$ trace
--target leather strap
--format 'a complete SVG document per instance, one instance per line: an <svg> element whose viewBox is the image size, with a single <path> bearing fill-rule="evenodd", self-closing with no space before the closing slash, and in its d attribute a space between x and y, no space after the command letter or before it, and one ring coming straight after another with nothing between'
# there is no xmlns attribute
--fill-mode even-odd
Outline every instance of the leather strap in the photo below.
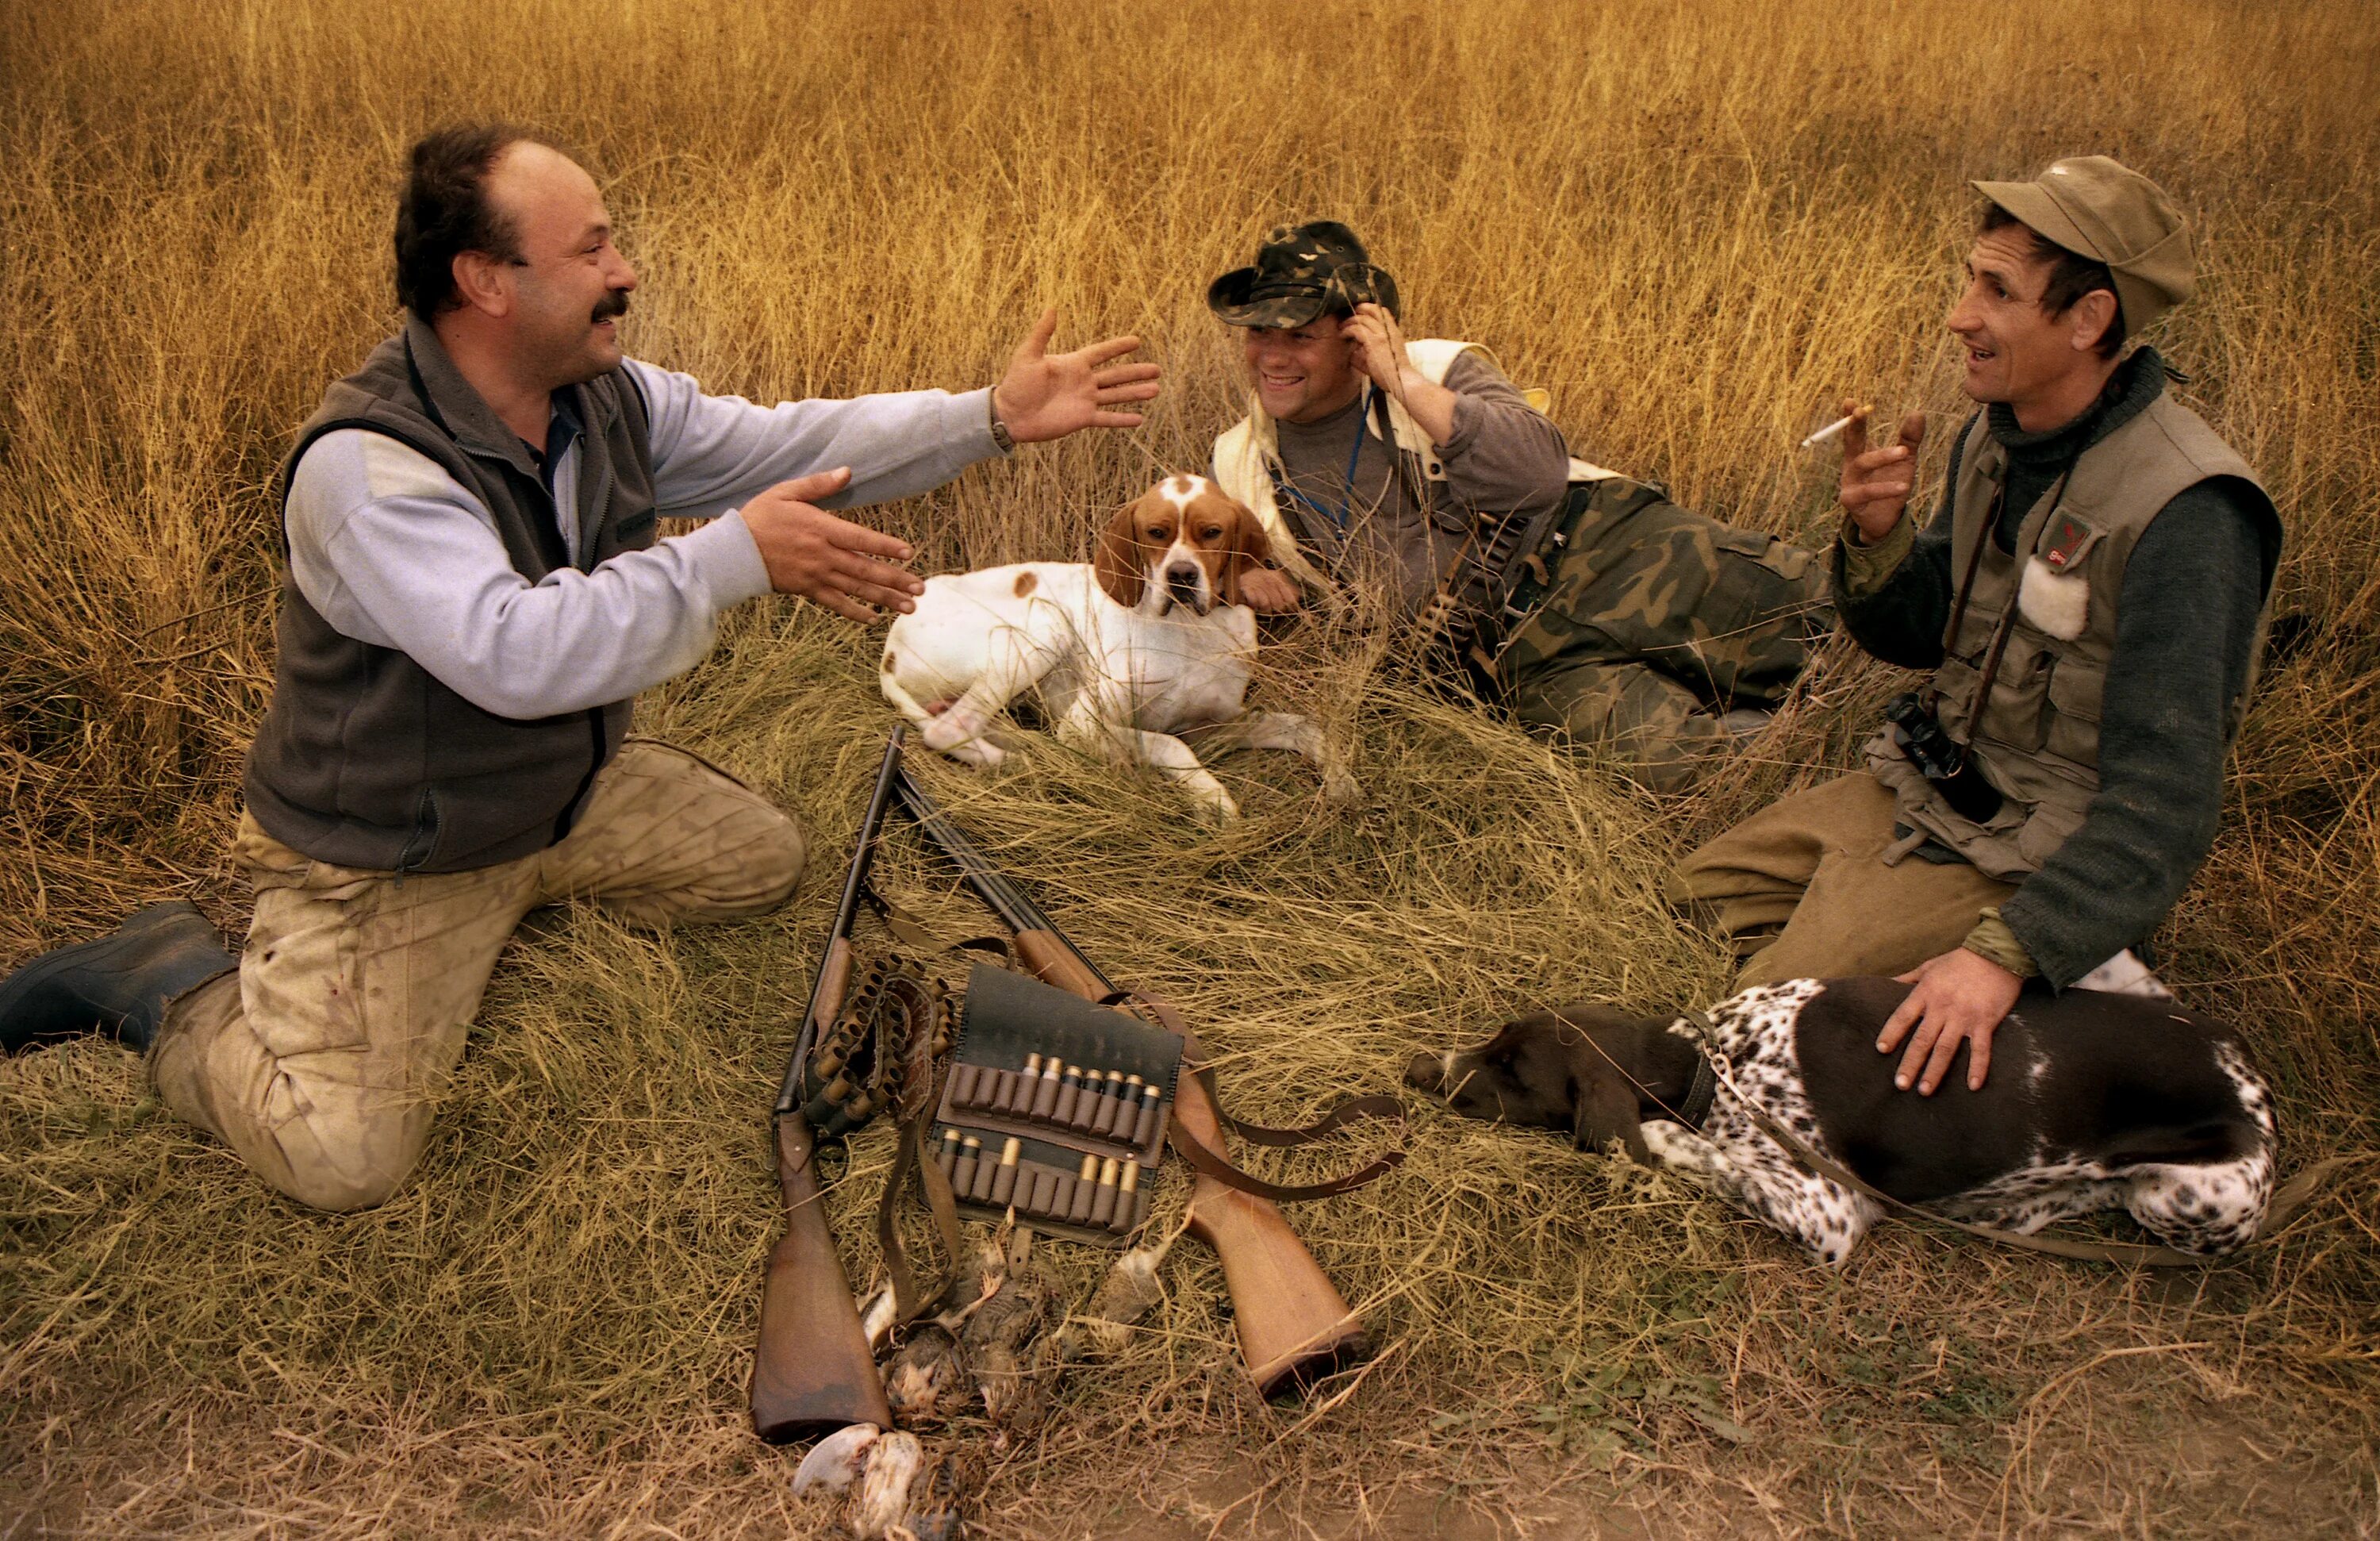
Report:
<svg viewBox="0 0 2380 1541"><path fill-rule="evenodd" d="M1221 1125L1253 1143L1277 1148L1293 1148L1315 1142L1351 1123L1373 1118L1394 1123L1394 1145L1366 1164L1340 1177L1314 1184L1282 1185L1249 1174L1186 1131L1177 1115L1168 1121L1167 1144L1192 1169L1232 1189L1278 1203L1330 1197L1363 1186L1402 1165L1407 1153L1403 1146L1405 1109L1396 1098L1376 1094L1338 1102L1318 1122L1300 1129L1282 1129L1243 1122L1225 1112L1201 1044L1179 1013L1163 1001L1136 990L1119 990L1101 1000L1103 1005L1145 1009L1148 1015L1184 1038L1183 1070L1197 1077Z"/></svg>
<svg viewBox="0 0 2380 1541"><path fill-rule="evenodd" d="M934 1103L930 1098L922 1110L903 1123L893 1162L880 1195L877 1214L877 1235L893 1294L895 1319L904 1326L922 1315L946 1294L963 1256L954 1195L938 1162L926 1158L924 1147ZM927 1204L947 1259L945 1273L930 1292L920 1290L896 1220L901 1194L913 1173Z"/></svg>
<svg viewBox="0 0 2380 1541"><path fill-rule="evenodd" d="M1691 1010L1682 1013L1704 1037L1702 1051L1717 1080L1724 1084L1758 1125L1793 1159L1820 1176L1869 1197L1891 1211L1921 1222L1943 1226L2004 1245L2080 1260L2154 1267L2205 1267L2223 1260L2221 1256L2194 1254L2166 1246L2116 1242L2085 1242L2025 1234L1957 1219L1908 1203L1883 1193L1840 1165L1815 1152L1734 1085L1725 1059L1708 1042L1716 1029L1705 1013ZM2269 1204L2252 1245L2269 1241L2318 1192L2331 1173L2358 1158L2339 1155L2316 1162L2281 1187Z"/></svg>

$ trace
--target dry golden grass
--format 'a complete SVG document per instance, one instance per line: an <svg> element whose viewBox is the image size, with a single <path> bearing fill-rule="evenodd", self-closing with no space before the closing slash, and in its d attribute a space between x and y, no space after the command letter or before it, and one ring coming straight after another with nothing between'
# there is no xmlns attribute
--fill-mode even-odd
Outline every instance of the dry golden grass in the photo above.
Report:
<svg viewBox="0 0 2380 1541"><path fill-rule="evenodd" d="M1416 328L1488 341L1518 379L1547 385L1579 453L1667 482L1686 504L1809 540L1828 526L1820 468L1788 453L1818 403L1847 388L1956 419L1936 325L1972 206L1962 182L2098 149L2153 172L2198 214L2206 282L2159 340L2195 380L2192 396L2266 474L2293 529L2279 605L2310 624L2249 724L2222 841L2163 940L2188 1000L2248 1024L2281 1090L2289 1159L2373 1147L2380 929L2380 674L2372 487L2380 478L2380 131L2367 6L1856 5L1123 4L300 4L13 0L0 79L0 504L14 562L0 584L0 958L12 959L179 892L241 924L223 859L241 755L269 689L276 466L320 390L391 327L384 255L394 167L418 131L460 115L517 116L584 148L643 271L631 346L723 389L768 396L982 382L1043 302L1065 306L1067 337L1134 329L1170 370L1169 396L1140 433L1037 449L883 516L947 564L1078 552L1090 520L1161 469L1194 466L1233 406L1230 353L1199 297L1276 219L1327 212L1356 224L1403 283ZM1389 1182L1297 1215L1319 1258L1378 1321L1380 1357L1305 1409L1256 1406L1238 1384L1212 1260L1185 1245L1168 1268L1172 1301L1132 1353L1077 1378L1048 1438L990 1471L989 1535L2239 1533L2380 1529L2372 1432L2380 1212L2364 1166L2282 1244L2201 1277L2133 1278L1888 1231L1832 1276L1682 1189L1539 1139L1423 1116L1414 1159ZM83 1044L0 1064L0 1535L777 1535L818 1527L742 1415L759 1262L774 1231L760 1123L822 925L820 880L780 920L655 939L563 913L508 952L426 1164L392 1205L358 1218L299 1213L158 1110L120 1052ZM1265 689L1323 716L1354 750L1367 806L1326 818L1303 769L1269 756L1225 762L1251 818L1203 833L1154 784L1042 750L994 782L933 777L1110 970L1172 992L1227 1052L1225 1088L1255 1116L1291 1117L1525 1002L1595 993L1658 1004L1715 996L1723 964L1658 906L1660 869L1696 835L1845 759L1888 675L1844 653L1755 762L1688 799L1652 801L1474 713L1391 689L1359 657L1298 660ZM735 617L714 659L644 703L643 723L734 764L808 818L833 866L885 725L861 632L774 602ZM833 1197L861 1272L880 1131ZM949 885L904 850L885 880L929 906Z"/></svg>

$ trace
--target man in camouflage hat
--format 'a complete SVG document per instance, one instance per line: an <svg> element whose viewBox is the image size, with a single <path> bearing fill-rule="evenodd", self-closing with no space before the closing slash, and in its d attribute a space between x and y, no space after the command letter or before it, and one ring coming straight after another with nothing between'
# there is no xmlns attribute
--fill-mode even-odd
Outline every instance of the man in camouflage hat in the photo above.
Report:
<svg viewBox="0 0 2380 1541"><path fill-rule="evenodd" d="M1528 727L1600 753L1652 788L1678 790L1736 735L1757 727L1800 673L1812 642L1831 628L1824 571L1809 552L1676 508L1657 489L1571 458L1560 431L1475 343L1403 337L1397 285L1344 224L1318 222L1273 229L1249 265L1214 280L1208 301L1220 319L1241 330L1252 400L1248 415L1215 441L1215 480L1255 511L1271 534L1281 573L1245 588L1258 609L1295 609L1303 590L1405 624L1435 664L1506 703Z"/></svg>
<svg viewBox="0 0 2380 1541"><path fill-rule="evenodd" d="M1927 688L1895 702L1861 770L1773 805L1688 857L1672 880L1673 899L1708 912L1745 961L1742 981L1887 973L1915 986L1882 1032L1879 1051L1904 1049L1897 1083L1931 1094L1966 1044L1969 1086L1985 1084L1993 1033L2027 983L2162 991L2133 953L2159 925L2209 849L2221 807L2224 760L2251 698L2282 528L2252 470L2168 389L2168 370L2154 348L2123 344L2192 293L2194 269L2185 224L2157 186L2107 157L2058 160L2035 181L1974 184L1987 201L1966 261L1967 285L1946 322L1966 351L1963 391L1981 406L1960 432L1935 517L1921 534L1903 516L1925 419L1910 414L1892 446L1868 449L1863 407L1846 436L1840 497L1847 517L1835 551L1838 604L1853 637L1884 661L1931 673Z"/></svg>

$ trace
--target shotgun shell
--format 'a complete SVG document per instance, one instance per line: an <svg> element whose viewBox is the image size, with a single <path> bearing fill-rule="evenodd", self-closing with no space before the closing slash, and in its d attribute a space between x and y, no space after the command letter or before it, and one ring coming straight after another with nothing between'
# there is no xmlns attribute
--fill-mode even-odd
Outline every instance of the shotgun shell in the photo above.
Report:
<svg viewBox="0 0 2380 1541"><path fill-rule="evenodd" d="M1075 1177L1065 1172L1052 1170L1047 1173L1049 1181L1039 1213L1044 1217L1055 1220L1063 1220L1068 1218L1076 1184Z"/></svg>
<svg viewBox="0 0 2380 1541"><path fill-rule="evenodd" d="M994 1206L1006 1207L1014 1196L1018 1172L1017 1166L1021 1147L1018 1137L1011 1136L1006 1139L990 1185L990 1197Z"/></svg>
<svg viewBox="0 0 2380 1541"><path fill-rule="evenodd" d="M1119 1090L1116 1111L1108 1136L1119 1143L1131 1143L1137 1125L1137 1116L1143 1086L1142 1078L1137 1074L1127 1075Z"/></svg>
<svg viewBox="0 0 2380 1541"><path fill-rule="evenodd" d="M947 1180L954 1171L960 1149L961 1134L954 1128L946 1128L943 1133L941 1142L936 1156L937 1164Z"/></svg>
<svg viewBox="0 0 2380 1541"><path fill-rule="evenodd" d="M1034 1089L1029 1108L1023 1110L1024 1116L1038 1122L1046 1121L1053 1110L1061 1085L1062 1063L1053 1056L1044 1062L1038 1081Z"/></svg>
<svg viewBox="0 0 2380 1541"><path fill-rule="evenodd" d="M1082 1073L1077 1065L1067 1064L1064 1069L1058 1094L1046 1122L1061 1126L1068 1126L1077 1107L1081 1089Z"/></svg>
<svg viewBox="0 0 2380 1541"><path fill-rule="evenodd" d="M1021 1115L1029 1108L1031 1099L1038 1084L1041 1056L1029 1053L1024 1069L1012 1082L1001 1110L1013 1115Z"/></svg>
<svg viewBox="0 0 2380 1541"><path fill-rule="evenodd" d="M1101 1072L1087 1069L1084 1074L1083 1088L1069 1127L1077 1132L1089 1132L1104 1099L1105 1082Z"/></svg>
<svg viewBox="0 0 2380 1541"><path fill-rule="evenodd" d="M1127 1105L1122 1072L1112 1071L1107 1073L1107 1081L1100 1107L1090 1132L1099 1136L1113 1138L1115 1122Z"/></svg>
<svg viewBox="0 0 2380 1541"><path fill-rule="evenodd" d="M1112 1219L1117 1199L1120 1164L1115 1158L1108 1158L1103 1161L1089 1216L1089 1223L1096 1228L1105 1228Z"/></svg>
<svg viewBox="0 0 2380 1541"><path fill-rule="evenodd" d="M1150 1147L1158 1133L1161 1109L1161 1092L1154 1083L1143 1086L1132 1143L1135 1147L1145 1150Z"/></svg>
<svg viewBox="0 0 2380 1541"><path fill-rule="evenodd" d="M1096 1193L1099 1159L1087 1154L1083 1159L1081 1169L1075 1180L1074 1191L1068 1208L1067 1218L1073 1223L1079 1225L1088 1223Z"/></svg>
<svg viewBox="0 0 2380 1541"><path fill-rule="evenodd" d="M962 1147L952 1171L952 1185L954 1195L963 1197L969 1196L980 1158L980 1141L977 1136L967 1135L963 1138Z"/></svg>
<svg viewBox="0 0 2380 1541"><path fill-rule="evenodd" d="M952 1067L950 1077L952 1105L955 1108L972 1107L979 1075L979 1067L970 1063L959 1062Z"/></svg>
<svg viewBox="0 0 2380 1541"><path fill-rule="evenodd" d="M1123 1233L1130 1231L1136 1220L1140 1165L1135 1159L1123 1162L1117 1195L1108 1227L1112 1232Z"/></svg>

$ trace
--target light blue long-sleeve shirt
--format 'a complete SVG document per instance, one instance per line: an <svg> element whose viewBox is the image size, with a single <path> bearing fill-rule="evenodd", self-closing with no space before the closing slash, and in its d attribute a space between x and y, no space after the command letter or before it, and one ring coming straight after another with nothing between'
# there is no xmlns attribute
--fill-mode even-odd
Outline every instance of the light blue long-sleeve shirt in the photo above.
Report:
<svg viewBox="0 0 2380 1541"><path fill-rule="evenodd" d="M945 482L970 464L1000 454L991 433L989 392L926 391L759 406L738 397L705 395L692 378L632 359L625 365L649 407L657 515L709 520L695 531L612 557L589 572L563 567L533 584L514 568L483 504L435 464L394 438L361 429L337 430L314 443L296 466L285 511L293 576L307 601L341 635L403 652L475 706L507 718L538 719L623 700L694 665L713 645L719 613L771 588L740 504L783 479L849 466L852 484L823 505L843 508L907 497ZM552 472L557 508L574 510L581 450L575 437Z"/></svg>

